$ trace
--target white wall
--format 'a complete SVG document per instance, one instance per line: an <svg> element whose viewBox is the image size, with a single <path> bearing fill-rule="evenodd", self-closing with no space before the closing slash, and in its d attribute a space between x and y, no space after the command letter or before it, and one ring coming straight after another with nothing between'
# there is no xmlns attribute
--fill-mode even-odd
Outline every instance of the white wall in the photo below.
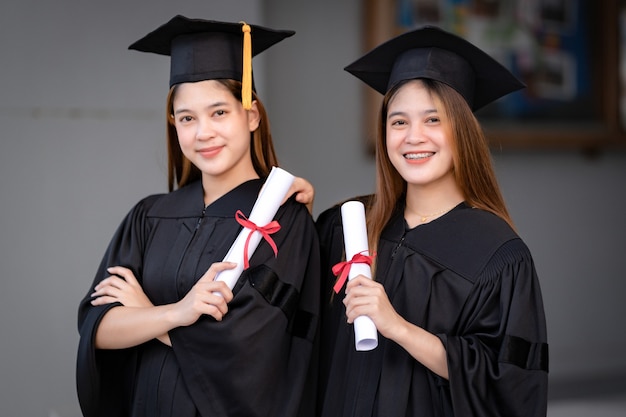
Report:
<svg viewBox="0 0 626 417"><path fill-rule="evenodd" d="M241 20L297 30L296 36L281 43L255 62L256 83L270 113L275 142L284 167L311 180L317 188L315 214L338 200L373 190L373 162L362 149L360 83L341 69L361 53L359 35L360 0L299 2L286 0L244 1L186 1L184 7L164 0L139 2L112 0L105 2L69 0L48 3L31 0L7 0L0 7L0 122L3 128L0 144L0 263L2 270L0 289L0 416L79 416L74 387L74 365L77 341L76 310L90 283L105 246L122 216L141 196L166 190L163 114L168 74L168 59L126 50L128 45L175 14L226 20ZM501 185L520 232L533 252L542 282L550 332L552 379L557 380L626 372L626 339L621 318L626 316L625 202L626 153L606 153L591 161L574 152L499 152L494 156Z"/></svg>

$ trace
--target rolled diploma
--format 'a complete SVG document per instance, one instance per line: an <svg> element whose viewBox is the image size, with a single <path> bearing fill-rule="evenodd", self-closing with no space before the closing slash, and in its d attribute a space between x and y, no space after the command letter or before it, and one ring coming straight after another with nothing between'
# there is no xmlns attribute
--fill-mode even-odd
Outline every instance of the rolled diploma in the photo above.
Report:
<svg viewBox="0 0 626 417"><path fill-rule="evenodd" d="M369 250L365 217L364 205L358 201L349 201L341 205L341 211L346 259L349 260L356 254L361 253L369 256ZM378 343L377 330L372 320L366 316L359 316L354 321L355 345L357 351L367 351L376 348ZM371 279L372 278L371 267L363 263L353 263L350 268L348 277L349 281L358 275L363 275Z"/></svg>
<svg viewBox="0 0 626 417"><path fill-rule="evenodd" d="M292 174L278 167L273 167L256 200L248 219L259 227L264 226L272 221L295 178ZM223 262L232 262L238 264L235 268L221 271L214 279L226 282L230 289L233 288L243 271L243 267L244 249L246 240L251 230L243 228L225 256ZM255 231L249 240L248 255L251 257L263 237L260 232Z"/></svg>

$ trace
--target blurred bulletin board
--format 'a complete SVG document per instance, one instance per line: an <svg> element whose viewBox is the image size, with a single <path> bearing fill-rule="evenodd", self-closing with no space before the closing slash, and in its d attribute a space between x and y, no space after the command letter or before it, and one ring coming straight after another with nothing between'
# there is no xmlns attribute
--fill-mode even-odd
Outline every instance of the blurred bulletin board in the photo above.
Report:
<svg viewBox="0 0 626 417"><path fill-rule="evenodd" d="M626 0L605 0L601 2L585 0L366 0L364 23L364 43L367 50L396 35L424 24L434 24L458 34L480 47L512 71L527 85L526 89L509 95L478 111L477 116L483 124L493 148L572 148L593 149L626 144L623 131L626 121L626 88L619 91L618 71L622 81L626 86L626 64L618 64L618 43L625 52L624 40L626 36L624 25L626 21ZM380 104L380 94L367 92L368 114L375 115ZM619 62L626 62L626 54ZM367 136L372 137L373 127ZM624 103L621 111L619 101Z"/></svg>

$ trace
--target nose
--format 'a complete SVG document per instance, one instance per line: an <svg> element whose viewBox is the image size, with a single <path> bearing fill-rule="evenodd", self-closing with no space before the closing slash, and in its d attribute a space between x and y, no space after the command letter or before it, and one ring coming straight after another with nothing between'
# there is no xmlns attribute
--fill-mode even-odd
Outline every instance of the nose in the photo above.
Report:
<svg viewBox="0 0 626 417"><path fill-rule="evenodd" d="M421 143L425 142L424 133L421 125L416 123L412 123L406 133L405 142L412 145Z"/></svg>
<svg viewBox="0 0 626 417"><path fill-rule="evenodd" d="M199 140L208 140L215 136L215 132L214 127L210 121L205 119L200 119L197 124L196 138Z"/></svg>

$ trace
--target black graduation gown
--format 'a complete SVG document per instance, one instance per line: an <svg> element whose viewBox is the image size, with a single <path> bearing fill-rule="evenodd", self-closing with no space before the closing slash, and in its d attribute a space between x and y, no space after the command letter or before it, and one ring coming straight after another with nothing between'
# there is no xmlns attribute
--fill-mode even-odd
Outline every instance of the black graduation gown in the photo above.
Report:
<svg viewBox="0 0 626 417"><path fill-rule="evenodd" d="M437 376L414 359L399 345L379 335L379 346L372 351L360 352L355 350L353 327L345 322L344 292L331 296L335 278L329 268L343 258L343 240L339 207L328 209L319 216L317 222L321 248L323 283L319 414L324 417L484 416L545 416L547 408L547 380L548 360L546 326L540 287L531 255L525 244L506 223L493 214L461 204L445 215L429 223L409 229L404 219L403 201L382 233L377 251L377 270L375 279L383 284L393 306L402 317L438 336L446 347L449 381Z"/></svg>
<svg viewBox="0 0 626 417"><path fill-rule="evenodd" d="M94 337L99 321L112 305L92 307L89 295L96 284L108 275L105 268L116 265L125 266L134 272L146 294L155 305L173 303L181 299L214 262L222 260L241 229L234 216L238 209L248 216L262 185L262 180L252 180L241 185L204 209L202 187L199 181L167 194L146 197L133 208L119 227L108 247L93 283L79 307L78 320L80 339L77 361L77 391L84 416L182 417L193 416L295 416L305 396L314 394L303 389L310 364L319 311L319 246L313 220L304 206L291 199L280 208L275 218L281 224L281 231L271 235L278 247L277 258L268 243L262 240L234 289L235 295L223 320L219 322L208 316L203 316L193 325L176 328L170 332L172 348L154 340L133 348L117 350L100 350L94 348Z"/></svg>

